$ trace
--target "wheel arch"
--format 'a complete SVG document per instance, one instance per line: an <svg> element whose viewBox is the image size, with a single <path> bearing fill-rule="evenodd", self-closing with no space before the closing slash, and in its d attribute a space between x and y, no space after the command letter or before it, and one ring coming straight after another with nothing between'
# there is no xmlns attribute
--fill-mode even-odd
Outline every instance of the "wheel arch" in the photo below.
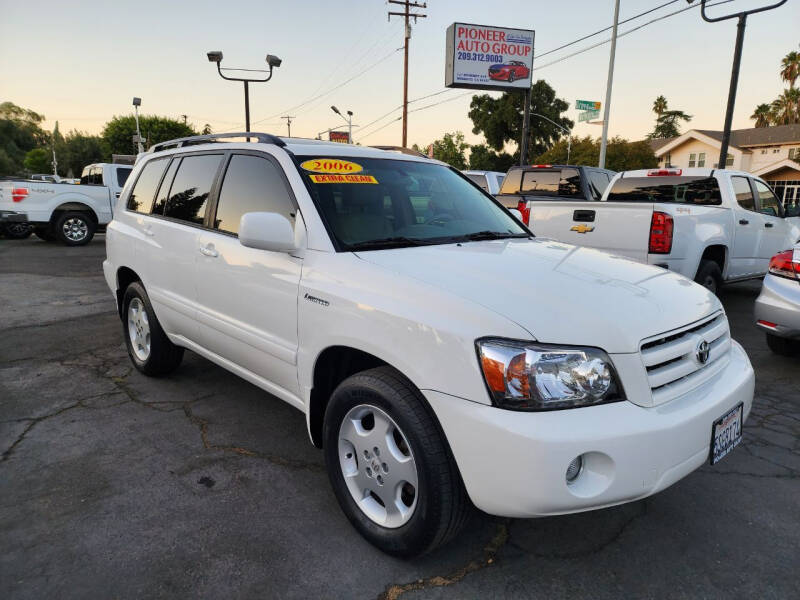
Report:
<svg viewBox="0 0 800 600"><path fill-rule="evenodd" d="M117 268L116 279L117 284L115 292L117 303L118 313L122 319L122 301L125 291L130 284L134 282L141 282L142 280L135 271L125 266Z"/></svg>
<svg viewBox="0 0 800 600"><path fill-rule="evenodd" d="M724 279L726 275L726 270L729 248L723 244L712 244L705 247L698 263L696 271L697 271L704 260L709 260L716 263L719 267Z"/></svg>
<svg viewBox="0 0 800 600"><path fill-rule="evenodd" d="M60 204L55 208L54 208L51 216L50 223L54 225L60 214L69 211L74 211L86 213L91 217L96 225L100 222L97 214L93 208L87 204L77 201L67 201Z"/></svg>

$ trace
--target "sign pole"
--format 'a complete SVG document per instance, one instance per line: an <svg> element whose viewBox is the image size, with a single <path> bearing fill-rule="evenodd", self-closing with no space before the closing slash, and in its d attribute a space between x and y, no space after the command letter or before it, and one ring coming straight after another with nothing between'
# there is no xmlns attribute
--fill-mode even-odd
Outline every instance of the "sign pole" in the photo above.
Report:
<svg viewBox="0 0 800 600"><path fill-rule="evenodd" d="M610 112L610 102L612 87L616 45L619 16L619 0L615 0L615 6L613 28L611 43L608 76L605 102L605 106L601 144L598 167L605 168L606 153L608 132L608 127Z"/></svg>
<svg viewBox="0 0 800 600"><path fill-rule="evenodd" d="M529 85L524 94L524 112L522 138L520 148L520 166L527 164L527 157L530 133L530 115L531 93L531 88Z"/></svg>

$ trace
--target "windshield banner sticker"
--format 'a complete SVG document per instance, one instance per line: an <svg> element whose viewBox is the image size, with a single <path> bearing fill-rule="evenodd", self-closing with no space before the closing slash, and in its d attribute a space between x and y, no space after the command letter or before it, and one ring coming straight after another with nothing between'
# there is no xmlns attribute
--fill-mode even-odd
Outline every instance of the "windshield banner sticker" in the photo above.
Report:
<svg viewBox="0 0 800 600"><path fill-rule="evenodd" d="M362 166L353 162L345 160L325 158L307 160L300 165L304 170L316 173L347 174L359 173L363 170Z"/></svg>
<svg viewBox="0 0 800 600"><path fill-rule="evenodd" d="M311 174L309 176L312 181L317 184L330 183L347 183L370 184L378 184L378 182L374 176L368 175L333 174Z"/></svg>

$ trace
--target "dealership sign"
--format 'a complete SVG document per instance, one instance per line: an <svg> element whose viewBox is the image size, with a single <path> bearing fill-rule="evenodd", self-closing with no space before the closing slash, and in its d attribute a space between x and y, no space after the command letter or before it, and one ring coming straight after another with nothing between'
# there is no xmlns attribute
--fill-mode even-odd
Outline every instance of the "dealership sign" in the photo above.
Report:
<svg viewBox="0 0 800 600"><path fill-rule="evenodd" d="M453 88L498 89L526 89L530 87L533 61L534 31L459 23L453 23L446 31L446 61L445 86Z"/></svg>
<svg viewBox="0 0 800 600"><path fill-rule="evenodd" d="M349 137L348 132L336 131L329 131L329 141L334 142L347 144L351 142L349 142Z"/></svg>

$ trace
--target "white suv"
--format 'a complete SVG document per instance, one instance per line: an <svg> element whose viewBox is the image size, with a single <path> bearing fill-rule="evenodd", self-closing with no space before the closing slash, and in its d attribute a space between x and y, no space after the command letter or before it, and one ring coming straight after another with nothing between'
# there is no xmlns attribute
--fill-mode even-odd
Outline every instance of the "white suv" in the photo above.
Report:
<svg viewBox="0 0 800 600"><path fill-rule="evenodd" d="M457 171L438 161L361 147L249 133L251 142L213 143L228 135L190 138L158 145L138 161L108 228L105 276L116 296L131 360L146 375L164 375L179 366L184 349L192 350L305 412L312 443L323 448L331 483L343 511L364 537L386 552L409 556L429 550L455 536L473 504L490 514L529 517L584 511L637 500L666 488L706 462L722 459L738 442L753 399L754 375L746 353L730 336L726 315L714 294L675 273L590 249L534 238L514 216Z"/></svg>

